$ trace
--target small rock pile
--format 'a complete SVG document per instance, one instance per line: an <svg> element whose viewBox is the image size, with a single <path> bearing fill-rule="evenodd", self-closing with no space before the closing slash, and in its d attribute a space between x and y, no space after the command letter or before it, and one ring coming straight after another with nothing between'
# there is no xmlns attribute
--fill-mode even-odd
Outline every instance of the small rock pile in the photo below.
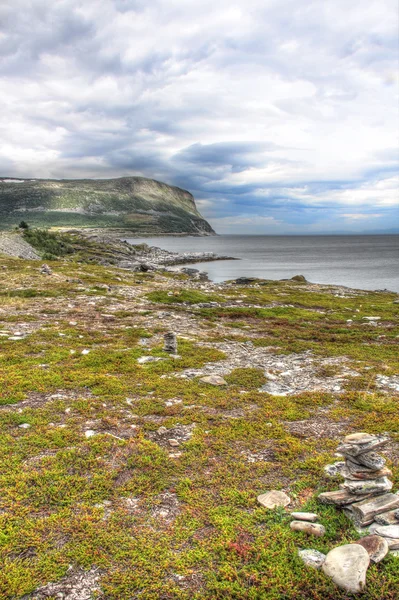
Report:
<svg viewBox="0 0 399 600"><path fill-rule="evenodd" d="M399 494L390 493L393 485L389 478L391 472L385 465L385 459L374 451L381 448L387 444L389 438L365 433L355 433L345 437L342 443L338 446L337 451L345 460L326 467L326 472L331 475L338 474L344 476L344 483L340 485L340 490L320 494L319 499L322 503L333 504L344 508L344 512L352 519L359 532L363 533L365 527L379 528L379 535L384 535L383 526L393 526L398 538L388 542L390 549L399 549Z"/></svg>

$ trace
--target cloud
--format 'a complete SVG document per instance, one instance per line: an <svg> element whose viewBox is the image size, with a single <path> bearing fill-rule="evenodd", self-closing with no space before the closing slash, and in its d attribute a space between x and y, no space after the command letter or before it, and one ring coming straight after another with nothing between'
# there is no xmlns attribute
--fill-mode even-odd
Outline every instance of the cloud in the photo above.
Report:
<svg viewBox="0 0 399 600"><path fill-rule="evenodd" d="M5 0L0 7L0 84L3 92L0 116L0 162L4 176L39 177L106 177L141 174L190 189L199 200L200 208L216 227L237 228L241 218L242 231L258 231L261 224L290 232L346 226L341 221L373 228L376 213L382 227L390 228L398 222L397 139L398 117L397 36L398 18L396 0L352 0L283 0L219 0L185 0L102 0L100 11L98 0L31 0ZM363 214L364 218L344 218L343 214Z"/></svg>

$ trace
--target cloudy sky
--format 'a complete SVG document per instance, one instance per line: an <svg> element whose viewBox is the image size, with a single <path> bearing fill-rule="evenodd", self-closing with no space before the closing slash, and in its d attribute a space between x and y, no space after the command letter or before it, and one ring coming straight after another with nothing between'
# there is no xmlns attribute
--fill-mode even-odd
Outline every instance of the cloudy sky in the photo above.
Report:
<svg viewBox="0 0 399 600"><path fill-rule="evenodd" d="M399 230L398 173L398 1L394 0L111 0L2 0L0 4L0 176L69 178L144 175L188 189L194 194L200 209L219 233L315 233Z"/></svg>

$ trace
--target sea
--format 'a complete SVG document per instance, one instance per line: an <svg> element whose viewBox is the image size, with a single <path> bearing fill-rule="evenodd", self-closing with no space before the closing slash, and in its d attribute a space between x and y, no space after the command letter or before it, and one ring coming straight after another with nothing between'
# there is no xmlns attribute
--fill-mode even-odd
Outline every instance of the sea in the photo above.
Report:
<svg viewBox="0 0 399 600"><path fill-rule="evenodd" d="M199 262L188 266L207 271L210 279L216 283L244 276L275 280L292 277L299 274L305 276L308 281L316 283L341 285L364 290L387 290L399 292L399 235L344 235L300 236L230 235L220 235L213 237L162 237L128 238L128 242L133 244L144 243L174 252L214 252L220 255L232 256L241 260L224 260L212 262Z"/></svg>

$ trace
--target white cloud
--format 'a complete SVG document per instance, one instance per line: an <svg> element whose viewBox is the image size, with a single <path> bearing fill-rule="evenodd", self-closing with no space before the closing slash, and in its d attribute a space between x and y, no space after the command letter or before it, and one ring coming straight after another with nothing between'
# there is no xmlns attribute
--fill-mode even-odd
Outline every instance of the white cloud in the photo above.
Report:
<svg viewBox="0 0 399 600"><path fill-rule="evenodd" d="M3 92L0 116L0 159L7 168L6 176L101 176L105 177L140 173L190 187L201 200L204 211L222 209L241 216L249 213L246 206L254 196L262 205L260 217L277 194L310 209L315 206L389 208L398 206L398 182L392 175L398 128L397 30L398 20L396 0L324 0L218 0L156 0L152 2L115 0L97 0L52 2L48 0L6 0L0 8L4 31L0 39L0 84ZM242 164L198 158L182 163L182 153L194 145L245 144L257 146L255 153L242 152ZM237 193L242 194L241 206L237 206ZM221 194L231 203L219 201Z"/></svg>

